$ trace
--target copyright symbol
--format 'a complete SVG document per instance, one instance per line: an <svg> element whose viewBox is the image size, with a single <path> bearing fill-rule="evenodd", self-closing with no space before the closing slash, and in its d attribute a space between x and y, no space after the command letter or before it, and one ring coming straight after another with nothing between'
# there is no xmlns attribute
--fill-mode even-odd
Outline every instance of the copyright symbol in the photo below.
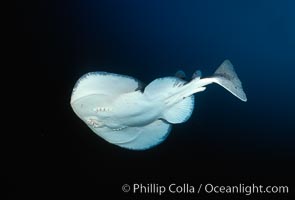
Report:
<svg viewBox="0 0 295 200"><path fill-rule="evenodd" d="M130 185L126 184L125 183L122 187L122 191L126 193L130 191Z"/></svg>

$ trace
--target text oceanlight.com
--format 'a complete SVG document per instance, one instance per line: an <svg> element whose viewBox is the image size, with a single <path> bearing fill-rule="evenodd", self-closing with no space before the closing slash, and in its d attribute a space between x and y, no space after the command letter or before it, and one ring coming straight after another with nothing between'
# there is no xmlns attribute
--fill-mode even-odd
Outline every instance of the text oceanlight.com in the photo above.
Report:
<svg viewBox="0 0 295 200"><path fill-rule="evenodd" d="M236 185L218 185L209 183L205 184L194 185L187 183L180 184L174 183L163 185L155 183L141 184L143 183L135 183L131 184L124 184L122 187L122 191L126 193L141 194L156 194L161 195L166 193L173 194L202 194L200 193L207 194L242 194L246 195L257 194L286 194L290 192L288 186L267 186L255 184L246 184L240 183Z"/></svg>

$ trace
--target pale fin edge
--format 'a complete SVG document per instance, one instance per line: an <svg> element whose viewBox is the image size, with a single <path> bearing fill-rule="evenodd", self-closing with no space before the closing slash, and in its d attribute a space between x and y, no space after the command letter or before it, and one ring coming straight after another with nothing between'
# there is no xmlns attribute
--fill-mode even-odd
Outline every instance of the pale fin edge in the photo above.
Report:
<svg viewBox="0 0 295 200"><path fill-rule="evenodd" d="M171 124L168 123L162 120L157 120L152 123L142 127L127 127L121 130L113 130L106 128L96 128L90 127L94 132L105 140L112 144L117 145L123 148L134 150L144 150L149 149L161 143L166 139L169 134L171 130Z"/></svg>

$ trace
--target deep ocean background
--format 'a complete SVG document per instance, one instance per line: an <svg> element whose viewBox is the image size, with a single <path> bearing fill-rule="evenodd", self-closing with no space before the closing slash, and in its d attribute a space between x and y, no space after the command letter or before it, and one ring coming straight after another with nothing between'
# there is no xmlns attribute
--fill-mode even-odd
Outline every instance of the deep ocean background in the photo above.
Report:
<svg viewBox="0 0 295 200"><path fill-rule="evenodd" d="M13 7L12 40L13 58L9 62L18 88L13 87L11 95L16 95L14 106L18 114L13 113L10 129L3 131L2 172L5 192L12 197L16 195L27 195L41 197L57 197L92 196L96 199L102 199L101 194L106 192L128 198L133 197L120 191L124 183L149 183L168 184L175 182L179 184L188 183L194 185L212 183L225 185L236 184L288 185L290 192L294 194L295 144L294 112L295 92L294 76L295 72L295 5L293 1L257 0L241 1L229 0L179 1L173 0L79 1L72 1L20 1ZM170 76L180 69L184 70L189 77L197 69L201 69L204 76L210 76L224 59L231 59L241 80L248 99L248 103L243 103L219 86L214 85L208 86L206 91L196 95L196 105L192 117L185 123L174 126L168 138L160 145L145 151L131 151L109 144L96 135L75 115L70 106L70 95L75 82L85 73L93 71L104 71L132 76L146 83L160 77ZM287 195L277 194L277 198L287 198Z"/></svg>

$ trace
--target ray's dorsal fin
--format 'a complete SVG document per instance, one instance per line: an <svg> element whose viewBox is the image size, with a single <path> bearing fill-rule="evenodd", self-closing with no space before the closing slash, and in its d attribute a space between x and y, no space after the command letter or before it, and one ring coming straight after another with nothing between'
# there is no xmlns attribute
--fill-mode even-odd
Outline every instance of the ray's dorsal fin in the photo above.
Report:
<svg viewBox="0 0 295 200"><path fill-rule="evenodd" d="M175 73L175 77L180 78L178 79L186 80L186 75L184 71L180 70L179 70Z"/></svg>
<svg viewBox="0 0 295 200"><path fill-rule="evenodd" d="M193 79L200 79L202 75L201 71L199 70L197 70L193 73L192 78Z"/></svg>

